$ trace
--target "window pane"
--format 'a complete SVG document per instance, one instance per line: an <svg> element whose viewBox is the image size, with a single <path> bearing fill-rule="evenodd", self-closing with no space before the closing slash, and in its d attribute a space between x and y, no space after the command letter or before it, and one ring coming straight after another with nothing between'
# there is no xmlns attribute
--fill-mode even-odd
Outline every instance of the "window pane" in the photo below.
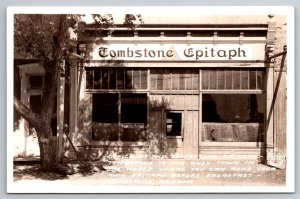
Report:
<svg viewBox="0 0 300 199"><path fill-rule="evenodd" d="M192 83L193 83L192 77L192 73L191 70L186 70L186 77L185 75L186 81L185 80L186 86L186 90L192 90L192 85L193 87Z"/></svg>
<svg viewBox="0 0 300 199"><path fill-rule="evenodd" d="M105 123L118 123L118 94L102 94L96 93L98 94L93 94L93 98L92 100L93 106L92 115L92 119L94 122Z"/></svg>
<svg viewBox="0 0 300 199"><path fill-rule="evenodd" d="M262 71L257 71L257 89L263 90L264 88L264 80L263 82L264 72Z"/></svg>
<svg viewBox="0 0 300 199"><path fill-rule="evenodd" d="M117 71L117 88L120 89L124 89L125 87L125 81L124 70L120 69L118 70Z"/></svg>
<svg viewBox="0 0 300 199"><path fill-rule="evenodd" d="M249 89L248 86L249 79L248 78L248 72L250 71L241 71L241 81L242 87L241 85L242 89Z"/></svg>
<svg viewBox="0 0 300 199"><path fill-rule="evenodd" d="M43 76L29 76L29 85L30 89L39 89L43 87Z"/></svg>
<svg viewBox="0 0 300 199"><path fill-rule="evenodd" d="M141 84L139 83L141 83L140 70L133 70L133 89L139 89L141 88Z"/></svg>
<svg viewBox="0 0 300 199"><path fill-rule="evenodd" d="M257 89L262 90L263 88L263 71L251 70L243 70L236 69L232 70L202 70L202 89L213 89L213 90L217 89L221 90L225 89L232 90L242 90ZM217 86L215 85L215 81L217 81Z"/></svg>
<svg viewBox="0 0 300 199"><path fill-rule="evenodd" d="M202 89L209 89L209 71L207 70L203 70L202 73L202 77L201 75L202 81Z"/></svg>
<svg viewBox="0 0 300 199"><path fill-rule="evenodd" d="M192 75L193 83L193 88L191 89L195 90L199 90L199 72L197 69L195 72L194 70Z"/></svg>
<svg viewBox="0 0 300 199"><path fill-rule="evenodd" d="M117 141L118 139L118 94L93 94L93 98L92 104L93 102L92 117L92 139L96 140L109 141Z"/></svg>
<svg viewBox="0 0 300 199"><path fill-rule="evenodd" d="M171 88L171 77L170 70L164 70L163 73L163 90L170 90Z"/></svg>
<svg viewBox="0 0 300 199"><path fill-rule="evenodd" d="M157 72L157 90L163 90L163 70L162 69L158 69Z"/></svg>
<svg viewBox="0 0 300 199"><path fill-rule="evenodd" d="M122 127L121 138L119 138L123 141L146 141L146 135L147 113L147 95L145 94L122 94L121 97L121 119Z"/></svg>
<svg viewBox="0 0 300 199"><path fill-rule="evenodd" d="M254 69L253 71L249 71L249 79L250 77L249 82L249 89L256 89L256 72Z"/></svg>
<svg viewBox="0 0 300 199"><path fill-rule="evenodd" d="M126 70L125 73L125 89L131 89L133 88L132 84L133 86L133 78L132 80L133 75L133 71L131 70Z"/></svg>
<svg viewBox="0 0 300 199"><path fill-rule="evenodd" d="M116 70L109 70L109 89L116 89Z"/></svg>
<svg viewBox="0 0 300 199"><path fill-rule="evenodd" d="M252 142L263 141L263 133L264 113L265 107L264 102L263 95L251 94L204 94L202 98L202 107L203 135L202 140L205 141L228 142Z"/></svg>
<svg viewBox="0 0 300 199"><path fill-rule="evenodd" d="M93 89L93 70L89 69L86 69L86 89Z"/></svg>
<svg viewBox="0 0 300 199"><path fill-rule="evenodd" d="M231 90L232 88L232 77L233 79L232 75L232 71L230 70L226 71L225 69L225 80L226 80L225 84L225 88Z"/></svg>
<svg viewBox="0 0 300 199"><path fill-rule="evenodd" d="M264 111L263 95L249 94L204 94L202 104L203 108L202 117L203 122L249 122L254 121L263 122L261 115ZM255 113L256 114L252 117L251 113ZM255 115L256 119L253 118Z"/></svg>
<svg viewBox="0 0 300 199"><path fill-rule="evenodd" d="M147 89L148 88L147 83L148 85L148 71L146 70L141 70L141 89Z"/></svg>
<svg viewBox="0 0 300 199"><path fill-rule="evenodd" d="M241 82L240 75L240 71L238 70L234 70L233 72L232 70L233 78L233 89L238 90L240 89L240 80Z"/></svg>
<svg viewBox="0 0 300 199"><path fill-rule="evenodd" d="M216 71L218 72L217 76L219 77L217 77L218 81L218 89L225 89L225 74L224 70L220 70Z"/></svg>
<svg viewBox="0 0 300 199"><path fill-rule="evenodd" d="M118 124L116 123L99 123L93 122L92 127L92 138L93 140L108 141L118 141Z"/></svg>
<svg viewBox="0 0 300 199"><path fill-rule="evenodd" d="M186 78L185 71L183 70L179 70L179 89L181 90L185 90L186 88L186 80L185 82Z"/></svg>
<svg viewBox="0 0 300 199"><path fill-rule="evenodd" d="M181 136L182 116L182 114L180 113L172 113L168 112L166 116L166 135L169 136Z"/></svg>
<svg viewBox="0 0 300 199"><path fill-rule="evenodd" d="M147 95L145 94L122 94L121 99L121 123L146 123L147 121Z"/></svg>
<svg viewBox="0 0 300 199"><path fill-rule="evenodd" d="M242 124L233 123L227 124L229 123L203 123L202 132L202 141L207 142L263 142L264 140L264 126L263 124L255 123L245 123L241 125Z"/></svg>
<svg viewBox="0 0 300 199"><path fill-rule="evenodd" d="M123 128L122 128L120 140L123 141L131 141L131 142L135 141L139 141L143 142L147 141L146 129L144 124L142 123L140 124L123 124Z"/></svg>
<svg viewBox="0 0 300 199"><path fill-rule="evenodd" d="M153 90L157 90L157 71L152 69L151 68L150 75L150 89Z"/></svg>
<svg viewBox="0 0 300 199"><path fill-rule="evenodd" d="M100 89L101 87L101 70L94 70L94 89Z"/></svg>
<svg viewBox="0 0 300 199"><path fill-rule="evenodd" d="M178 90L179 88L179 71L178 70L174 70L172 74L172 90Z"/></svg>
<svg viewBox="0 0 300 199"><path fill-rule="evenodd" d="M211 79L209 79L210 89L217 89L217 78L216 71L210 70L209 78Z"/></svg>
<svg viewBox="0 0 300 199"><path fill-rule="evenodd" d="M108 89L109 87L109 70L107 69L102 69L102 89Z"/></svg>

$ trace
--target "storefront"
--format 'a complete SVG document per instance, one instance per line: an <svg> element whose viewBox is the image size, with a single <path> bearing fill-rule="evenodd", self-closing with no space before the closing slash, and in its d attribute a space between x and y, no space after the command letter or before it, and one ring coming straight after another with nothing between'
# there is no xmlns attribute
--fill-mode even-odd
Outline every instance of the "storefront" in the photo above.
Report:
<svg viewBox="0 0 300 199"><path fill-rule="evenodd" d="M204 23L177 23L143 24L134 31L123 25L118 25L112 30L101 30L90 24L81 24L76 43L78 52L83 59L68 63L70 78L66 81L61 76L57 96L57 105L54 112L53 131L58 138L60 155L71 156L74 152L62 129L68 129L70 139L81 155L98 159L112 158L174 158L197 159L207 155L246 155L255 158L260 157L267 158L268 154L278 148L285 150L285 119L286 90L284 64L279 69L269 57L274 54L276 24L265 17L257 22L245 23L245 19L232 22L229 17L222 21L210 20ZM21 100L33 109L41 101L43 82L43 67L36 63L27 65L19 65L21 81ZM20 123L22 135L26 139L34 134L23 119ZM35 150L38 155L38 145Z"/></svg>
<svg viewBox="0 0 300 199"><path fill-rule="evenodd" d="M75 132L72 136L79 150L86 155L96 158L101 158L109 156L155 158L198 158L202 155L211 154L232 154L264 156L268 148L274 148L273 114L270 110L272 105L273 89L273 68L267 58L272 51L274 28L273 23L260 23L247 25L241 23L237 24L170 24L166 25L158 24L144 24L134 31L121 25L116 27L113 32L107 31L101 31L102 40L93 36L98 30L91 25L82 26L82 35L79 35L79 52L86 58L72 69L71 100L71 107L78 107L78 111L69 112L77 121L71 124L71 132Z"/></svg>

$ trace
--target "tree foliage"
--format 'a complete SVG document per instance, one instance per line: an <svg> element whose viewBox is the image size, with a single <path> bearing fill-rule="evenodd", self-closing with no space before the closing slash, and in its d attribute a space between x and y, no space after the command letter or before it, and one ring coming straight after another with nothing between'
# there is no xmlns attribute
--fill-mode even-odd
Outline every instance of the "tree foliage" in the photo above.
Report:
<svg viewBox="0 0 300 199"><path fill-rule="evenodd" d="M19 56L23 58L33 58L42 60L49 59L53 59L53 50L55 39L52 38L57 36L59 29L59 20L62 15L58 15L50 14L52 15L40 14L18 14L14 16L14 53ZM100 29L110 29L112 32L115 27L114 19L112 14L92 14L93 24ZM126 14L124 18L124 24L134 31L137 28L144 23L141 14ZM78 23L81 22L85 23L82 18L86 16L85 14L73 14L69 15L66 15L68 28L70 28L76 33L78 33ZM69 35L67 31L64 36L66 41L69 39ZM61 37L63 35L58 35Z"/></svg>
<svg viewBox="0 0 300 199"><path fill-rule="evenodd" d="M52 114L59 76L64 75L63 64L68 59L70 54L69 50L70 30L76 33L80 32L78 23L84 23L81 18L86 15L80 14L67 15L63 14L58 15L30 14L16 14L14 17L14 50L15 58L22 58L37 59L43 66L45 70L45 84L43 92L41 111L40 113L34 113L30 108L25 106L20 100L15 97L14 102L15 110L31 124L37 132L40 150L41 165L43 169L50 170L62 170L57 168L57 154L55 140L52 139L51 120ZM92 15L94 25L100 29L113 30L115 26L113 16L109 14L104 15L96 14ZM124 23L134 30L143 22L140 15L127 14L124 19Z"/></svg>

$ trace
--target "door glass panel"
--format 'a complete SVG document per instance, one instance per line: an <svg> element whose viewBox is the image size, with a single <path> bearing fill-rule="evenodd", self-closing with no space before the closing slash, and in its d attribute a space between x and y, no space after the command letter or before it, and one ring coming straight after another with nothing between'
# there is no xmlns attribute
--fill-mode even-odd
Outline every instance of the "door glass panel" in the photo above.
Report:
<svg viewBox="0 0 300 199"><path fill-rule="evenodd" d="M166 135L169 136L181 136L182 134L182 114L180 113L168 112L166 116Z"/></svg>

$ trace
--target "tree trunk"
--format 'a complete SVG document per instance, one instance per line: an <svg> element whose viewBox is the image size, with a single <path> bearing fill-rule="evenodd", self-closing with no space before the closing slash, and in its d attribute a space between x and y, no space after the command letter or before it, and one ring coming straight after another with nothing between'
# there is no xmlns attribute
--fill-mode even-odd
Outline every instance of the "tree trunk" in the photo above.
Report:
<svg viewBox="0 0 300 199"><path fill-rule="evenodd" d="M57 91L57 87L63 55L64 44L66 40L67 28L67 15L60 15L59 28L58 26L57 36L53 38L53 60L49 61L45 61L43 64L45 71L45 84L42 101L41 113L35 113L30 109L23 104L18 98L14 98L14 104L16 111L30 123L35 129L37 133L40 151L40 155L41 169L49 171L58 171L60 172L57 155L57 137L52 135L51 122L53 111L54 102L56 97ZM60 173L65 174L64 171Z"/></svg>
<svg viewBox="0 0 300 199"><path fill-rule="evenodd" d="M41 169L46 170L53 170L57 165L57 141L56 137L52 136L51 122L45 121L43 121L40 114L34 112L23 104L19 99L15 98L14 99L14 105L16 109L17 112L27 121L34 127L37 133L40 151L40 155Z"/></svg>
<svg viewBox="0 0 300 199"><path fill-rule="evenodd" d="M41 130L43 133L41 137L40 145L41 159L41 167L45 170L60 171L58 161L58 153L57 155L58 148L57 137L53 136L51 126L51 121L53 113L54 102L57 95L57 88L59 77L61 73L62 60L64 59L63 54L63 50L66 39L67 29L67 15L60 15L60 19L57 34L53 39L53 61L44 64L45 72L45 90L42 101L41 116L44 124Z"/></svg>
<svg viewBox="0 0 300 199"><path fill-rule="evenodd" d="M40 155L40 157L41 169L47 171L52 171L55 167L58 161L57 160L57 141L56 137L50 136L49 138L45 138L44 134L45 135L51 135L52 133L51 126L44 126L43 131L42 129L43 134L42 135L39 139Z"/></svg>

